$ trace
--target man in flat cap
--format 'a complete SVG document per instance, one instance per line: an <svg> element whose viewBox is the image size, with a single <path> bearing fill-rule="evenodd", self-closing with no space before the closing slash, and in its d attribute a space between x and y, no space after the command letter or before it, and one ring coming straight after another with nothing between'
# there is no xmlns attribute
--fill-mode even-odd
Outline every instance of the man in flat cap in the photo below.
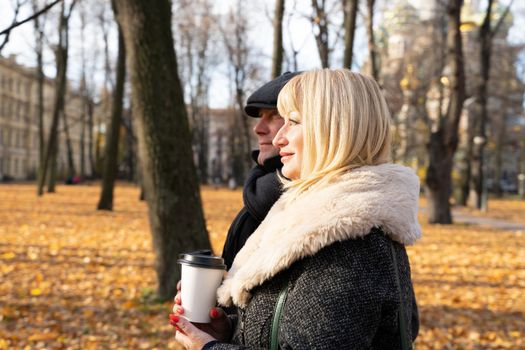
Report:
<svg viewBox="0 0 525 350"><path fill-rule="evenodd" d="M264 219L269 210L281 195L281 185L276 173L282 166L279 155L279 149L273 146L272 141L284 122L283 118L278 114L277 107L278 94L287 82L299 73L287 72L262 86L250 96L244 109L247 115L254 118L259 118L253 129L258 141L259 149L252 152L252 157L257 164L250 171L244 185L243 192L243 198L244 206L238 214L231 225L224 246L222 255L229 270L236 255L243 246L248 238L257 228Z"/></svg>

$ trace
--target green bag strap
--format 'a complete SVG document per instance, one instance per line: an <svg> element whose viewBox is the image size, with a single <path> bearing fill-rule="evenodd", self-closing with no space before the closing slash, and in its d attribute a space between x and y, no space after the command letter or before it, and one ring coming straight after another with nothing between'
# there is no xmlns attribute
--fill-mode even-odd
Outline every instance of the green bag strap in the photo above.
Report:
<svg viewBox="0 0 525 350"><path fill-rule="evenodd" d="M404 306L401 294L401 287L398 269L397 260L395 254L394 244L392 241L391 248L391 252L394 268L395 276L397 287L399 298L399 312L398 316L399 328L401 340L401 346L402 350L409 350L410 348L407 337L406 324L404 309Z"/></svg>
<svg viewBox="0 0 525 350"><path fill-rule="evenodd" d="M279 348L278 338L279 332L279 327L282 316L282 314L287 297L288 293L288 284L286 284L281 290L278 296L272 322L270 337L270 350L278 350Z"/></svg>

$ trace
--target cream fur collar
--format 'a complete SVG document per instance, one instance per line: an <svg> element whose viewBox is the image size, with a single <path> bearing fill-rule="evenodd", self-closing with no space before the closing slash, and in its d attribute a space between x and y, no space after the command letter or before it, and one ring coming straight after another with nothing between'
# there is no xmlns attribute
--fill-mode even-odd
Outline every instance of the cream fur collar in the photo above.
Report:
<svg viewBox="0 0 525 350"><path fill-rule="evenodd" d="M419 191L419 180L413 171L409 168L393 164L385 164L374 166L365 166L351 171L344 175L337 181L320 190L304 194L288 206L284 195L276 202L258 228L251 236L238 254L232 266L217 293L219 304L231 306L231 302L241 307L245 307L251 297L250 290L287 268L294 262L304 257L313 255L323 248L335 242L362 237L368 234L373 227L379 227L394 240L404 244L413 244L422 234L417 218Z"/></svg>

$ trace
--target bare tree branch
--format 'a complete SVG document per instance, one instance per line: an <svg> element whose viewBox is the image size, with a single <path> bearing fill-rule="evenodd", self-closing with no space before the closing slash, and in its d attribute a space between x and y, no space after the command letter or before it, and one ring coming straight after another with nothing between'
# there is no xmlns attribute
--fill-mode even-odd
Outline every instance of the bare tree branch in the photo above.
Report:
<svg viewBox="0 0 525 350"><path fill-rule="evenodd" d="M491 38L495 36L499 30L504 20L507 16L510 10L511 5L513 4L514 0L511 0L501 17L500 17L498 22L490 34L491 36Z"/></svg>
<svg viewBox="0 0 525 350"><path fill-rule="evenodd" d="M16 22L19 11L22 4L19 0L17 0L16 5L14 11L14 15L12 24L13 26ZM5 33L4 41L0 45L0 51L3 49L8 42L9 40L10 32L8 31L9 32Z"/></svg>
<svg viewBox="0 0 525 350"><path fill-rule="evenodd" d="M5 35L9 36L11 30L27 22L32 20L46 12L51 9L51 8L63 0L55 0L55 1L44 7L44 8L23 20L19 22L14 20L13 24L9 27L5 29L0 32L0 35ZM18 12L18 8L16 12L17 14Z"/></svg>

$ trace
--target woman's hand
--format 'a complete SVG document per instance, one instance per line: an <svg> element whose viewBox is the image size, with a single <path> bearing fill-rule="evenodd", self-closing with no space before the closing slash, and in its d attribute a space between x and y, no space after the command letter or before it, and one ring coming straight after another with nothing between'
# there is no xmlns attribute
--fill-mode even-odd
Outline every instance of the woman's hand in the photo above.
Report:
<svg viewBox="0 0 525 350"><path fill-rule="evenodd" d="M176 339L184 345L188 349L192 349L195 345L199 350L204 345L210 341L215 340L226 342L230 339L232 331L232 326L231 321L227 316L223 309L216 307L210 309L209 314L211 319L210 323L192 323L180 316L185 312L181 304L181 285L179 280L177 287L178 292L174 299L173 314L170 315L170 323L177 328Z"/></svg>
<svg viewBox="0 0 525 350"><path fill-rule="evenodd" d="M188 350L201 350L205 344L216 339L207 333L203 331L198 328L193 324L184 318L171 314L170 317L170 323L177 328L176 329L175 339Z"/></svg>

